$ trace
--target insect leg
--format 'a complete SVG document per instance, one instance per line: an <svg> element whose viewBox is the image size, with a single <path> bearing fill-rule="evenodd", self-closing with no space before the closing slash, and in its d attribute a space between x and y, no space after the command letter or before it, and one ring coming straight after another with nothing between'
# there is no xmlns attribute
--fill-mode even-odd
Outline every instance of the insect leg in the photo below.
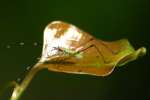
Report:
<svg viewBox="0 0 150 100"><path fill-rule="evenodd" d="M100 43L109 50L112 54L116 55L118 53L116 52L115 52L104 43L101 41Z"/></svg>
<svg viewBox="0 0 150 100"><path fill-rule="evenodd" d="M105 63L109 63L105 60L104 56L97 46L93 44L91 44L91 45L85 48L78 51L76 52L78 53L83 52L88 49L94 47L98 52L101 56L104 62Z"/></svg>
<svg viewBox="0 0 150 100"><path fill-rule="evenodd" d="M101 44L106 48L113 54L114 54L114 55L118 53L115 52L104 43L102 42L104 41L100 41ZM89 40L79 46L79 47L85 45L90 42L94 40L94 38L90 38ZM98 49L98 48L97 47L97 49Z"/></svg>

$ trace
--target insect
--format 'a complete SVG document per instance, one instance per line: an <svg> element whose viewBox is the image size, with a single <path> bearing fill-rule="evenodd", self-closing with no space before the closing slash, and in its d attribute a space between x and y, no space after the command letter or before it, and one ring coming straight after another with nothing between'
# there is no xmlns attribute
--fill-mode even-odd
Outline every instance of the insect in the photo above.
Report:
<svg viewBox="0 0 150 100"><path fill-rule="evenodd" d="M55 71L69 73L83 74L87 74L99 76L104 76L108 75L114 70L115 66L120 66L125 64L126 63L136 59L139 55L143 55L145 52L145 48L143 47L136 51L134 49L128 41L127 39L123 39L116 41L108 42L101 40L100 40L85 32L81 30L75 26L61 21L55 21L47 25L44 31L44 39L42 56L41 57L40 62L44 62L44 66L50 70L51 71Z"/></svg>

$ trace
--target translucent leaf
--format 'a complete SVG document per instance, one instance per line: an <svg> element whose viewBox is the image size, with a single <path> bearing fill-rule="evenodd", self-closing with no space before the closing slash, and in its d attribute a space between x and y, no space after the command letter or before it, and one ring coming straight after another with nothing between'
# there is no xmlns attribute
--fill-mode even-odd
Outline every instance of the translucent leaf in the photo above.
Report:
<svg viewBox="0 0 150 100"><path fill-rule="evenodd" d="M59 21L55 21L49 24L48 24L44 31L44 39L42 56L40 61L44 63L44 66L49 69L47 70L53 71L64 72L68 73L85 74L100 76L104 76L108 75L114 70L115 66L121 66L125 64L138 58L138 56L141 56L146 53L146 49L143 47L139 49L136 52L135 50L131 45L127 39L123 39L115 41L109 42L101 40L100 40L81 30L75 26L64 22Z"/></svg>

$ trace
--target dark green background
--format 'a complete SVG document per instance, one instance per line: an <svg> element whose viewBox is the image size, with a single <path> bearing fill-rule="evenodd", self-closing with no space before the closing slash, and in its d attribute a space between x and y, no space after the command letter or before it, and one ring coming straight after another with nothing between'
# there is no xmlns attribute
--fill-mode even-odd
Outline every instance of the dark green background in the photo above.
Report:
<svg viewBox="0 0 150 100"><path fill-rule="evenodd" d="M1 0L0 3L0 90L9 82L18 78L23 78L27 72L25 67L35 64L37 61L36 57L40 57L42 48L43 34L43 30L46 25L50 22L54 20L59 20L66 21L73 24L90 33L94 36L103 40L117 40L123 38L128 38L132 44L136 49L142 46L146 46L149 50L150 37L150 6L148 0ZM106 77L97 77L85 75L75 75L60 73L53 72L49 72L46 70L40 72L34 79L28 88L22 96L21 100L142 100L147 98L148 100L150 91L150 64L149 51L148 51L146 56L128 64L121 68L117 68L110 76ZM0 100L8 100L8 96L10 96L11 91L9 88L0 98ZM33 42L37 42L42 45L33 46ZM17 45L21 42L25 42L24 46ZM11 45L10 49L5 48L7 45Z"/></svg>

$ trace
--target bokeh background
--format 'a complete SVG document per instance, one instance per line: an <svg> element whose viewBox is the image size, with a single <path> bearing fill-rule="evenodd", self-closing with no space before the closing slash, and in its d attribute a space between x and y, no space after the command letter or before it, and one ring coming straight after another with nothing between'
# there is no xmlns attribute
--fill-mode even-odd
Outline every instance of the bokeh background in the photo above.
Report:
<svg viewBox="0 0 150 100"><path fill-rule="evenodd" d="M50 22L54 20L60 20L68 22L73 24L90 33L96 37L103 40L117 40L123 38L128 38L131 43L136 49L142 46L147 47L147 55L137 60L126 65L121 68L117 68L110 76L106 77L98 77L86 75L78 75L66 74L62 73L50 72L46 70L41 71L33 80L30 85L22 96L21 100L137 100L150 99L150 81L150 59L149 55L150 39L150 5L149 0L0 0L0 90L6 86L10 81L14 80L21 81L28 71L28 66L32 66L38 61L37 58L41 55L43 36L43 31L46 25ZM8 100L12 90L12 88L8 89L1 95L0 100ZM35 41L39 46L34 46ZM23 46L19 45L24 42Z"/></svg>

